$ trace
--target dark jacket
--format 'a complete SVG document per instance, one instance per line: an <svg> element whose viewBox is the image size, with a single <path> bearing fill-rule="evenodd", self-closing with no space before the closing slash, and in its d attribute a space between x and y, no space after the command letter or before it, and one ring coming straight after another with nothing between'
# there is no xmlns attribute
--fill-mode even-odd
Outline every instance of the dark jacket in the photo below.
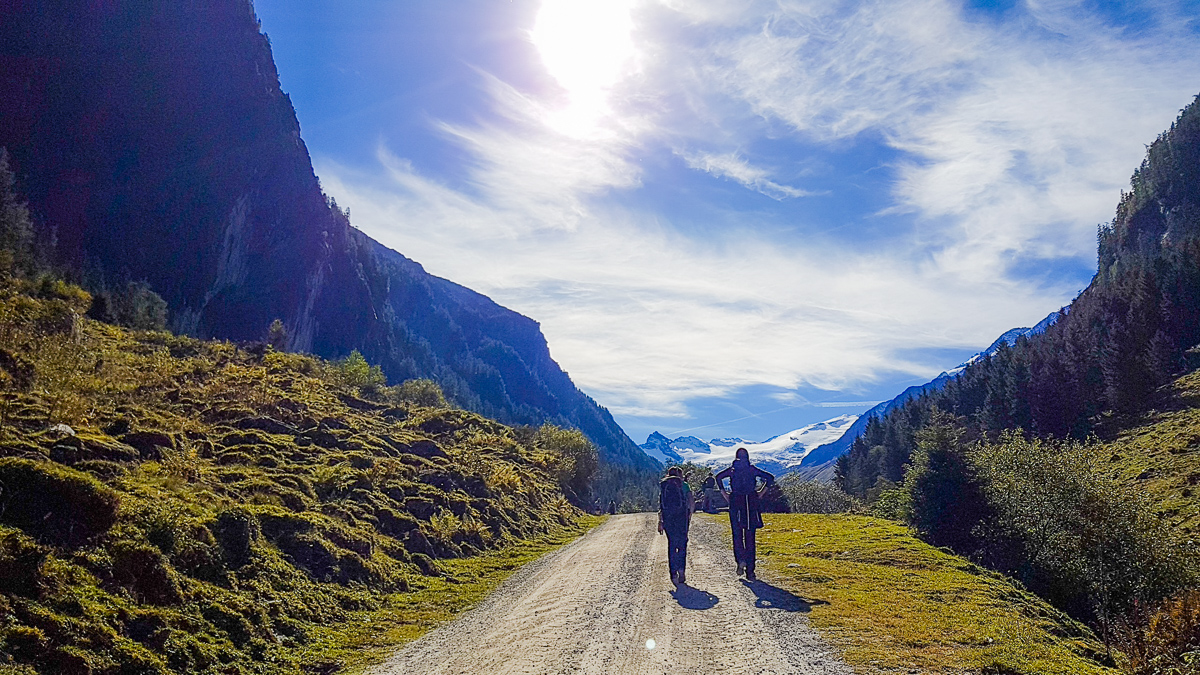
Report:
<svg viewBox="0 0 1200 675"><path fill-rule="evenodd" d="M757 494L756 480L761 478L767 485L774 485L775 479L773 475L754 466L748 461L735 460L731 466L721 471L715 476L718 486L723 487L726 477L730 480L730 492L735 495Z"/></svg>
<svg viewBox="0 0 1200 675"><path fill-rule="evenodd" d="M757 479L762 479L768 486L774 484L775 479L773 475L754 466L748 461L736 460L731 466L716 474L717 485L723 488L725 479L729 478L731 487L730 512L731 521L736 527L754 529L763 527L756 483Z"/></svg>

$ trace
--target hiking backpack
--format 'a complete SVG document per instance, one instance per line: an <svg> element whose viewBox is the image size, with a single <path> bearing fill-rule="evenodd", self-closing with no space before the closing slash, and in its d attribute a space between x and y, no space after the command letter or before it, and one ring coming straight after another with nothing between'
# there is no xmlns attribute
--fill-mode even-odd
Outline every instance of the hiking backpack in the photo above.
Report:
<svg viewBox="0 0 1200 675"><path fill-rule="evenodd" d="M684 517L687 510L681 479L673 478L665 480L660 483L660 508L664 519Z"/></svg>

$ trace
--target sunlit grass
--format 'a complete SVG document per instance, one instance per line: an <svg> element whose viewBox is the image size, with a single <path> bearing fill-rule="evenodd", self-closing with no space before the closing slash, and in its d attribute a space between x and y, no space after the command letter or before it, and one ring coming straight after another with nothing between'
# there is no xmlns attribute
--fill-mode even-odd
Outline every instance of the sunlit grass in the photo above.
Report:
<svg viewBox="0 0 1200 675"><path fill-rule="evenodd" d="M1005 578L915 539L905 527L891 521L865 517L792 514L765 514L766 527L757 534L761 576L811 603L811 623L840 649L846 661L859 672L946 673L976 672L1046 674L1093 674L1117 672L1098 664L1105 650L1086 628Z"/></svg>

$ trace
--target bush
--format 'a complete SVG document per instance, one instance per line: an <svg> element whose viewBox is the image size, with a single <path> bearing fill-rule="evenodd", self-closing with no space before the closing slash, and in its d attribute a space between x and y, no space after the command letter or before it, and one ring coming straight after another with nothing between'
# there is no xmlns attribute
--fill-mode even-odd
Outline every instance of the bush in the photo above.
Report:
<svg viewBox="0 0 1200 675"><path fill-rule="evenodd" d="M534 438L536 445L541 449L551 454L554 473L563 492L577 503L586 503L590 488L590 484L599 466L598 454L596 448L584 434L577 430L560 428L548 422L539 428Z"/></svg>
<svg viewBox="0 0 1200 675"><path fill-rule="evenodd" d="M977 532L980 543L978 556L992 567L1008 573L1071 614L1098 622L1107 640L1112 625L1139 606L1146 607L1196 581L1196 572L1188 551L1139 493L1102 473L1095 448L1071 442L1058 443L1026 439L1017 431L1003 433L997 443L981 445L971 451L971 463L977 467L992 514Z"/></svg>
<svg viewBox="0 0 1200 675"><path fill-rule="evenodd" d="M91 308L88 312L89 318L139 330L164 330L167 320L167 304L147 283L130 281L123 289L116 291L103 290L95 294Z"/></svg>
<svg viewBox="0 0 1200 675"><path fill-rule="evenodd" d="M395 397L401 401L424 407L447 407L447 402L443 392L437 383L429 379L415 379L405 381L393 389Z"/></svg>
<svg viewBox="0 0 1200 675"><path fill-rule="evenodd" d="M69 545L76 545L108 530L116 521L120 501L118 493L87 474L53 463L14 458L0 459L0 521L12 525L45 542Z"/></svg>
<svg viewBox="0 0 1200 675"><path fill-rule="evenodd" d="M1165 601L1150 615L1123 630L1119 643L1126 658L1123 670L1134 675L1157 675L1161 673L1171 673L1177 675L1197 675L1200 671L1200 590L1189 589Z"/></svg>
<svg viewBox="0 0 1200 675"><path fill-rule="evenodd" d="M859 506L858 501L834 486L804 479L795 474L786 474L778 482L789 512L823 514L846 513L853 511Z"/></svg>
<svg viewBox="0 0 1200 675"><path fill-rule="evenodd" d="M336 362L335 364L339 378L344 385L356 387L365 387L382 386L386 384L386 379L380 367L369 365L360 352L354 350L346 357Z"/></svg>

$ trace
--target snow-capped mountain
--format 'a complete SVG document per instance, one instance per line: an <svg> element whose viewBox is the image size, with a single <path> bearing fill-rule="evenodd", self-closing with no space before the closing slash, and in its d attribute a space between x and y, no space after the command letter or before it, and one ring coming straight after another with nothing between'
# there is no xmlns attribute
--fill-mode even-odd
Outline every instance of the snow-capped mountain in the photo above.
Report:
<svg viewBox="0 0 1200 675"><path fill-rule="evenodd" d="M665 464L688 462L718 469L731 465L738 447L746 447L753 463L767 471L779 475L799 466L811 449L838 439L857 419L857 415L844 415L823 422L817 423L759 442L748 441L738 438L718 438L705 442L693 436L686 436L670 439L658 432L652 433L641 447L647 454Z"/></svg>

